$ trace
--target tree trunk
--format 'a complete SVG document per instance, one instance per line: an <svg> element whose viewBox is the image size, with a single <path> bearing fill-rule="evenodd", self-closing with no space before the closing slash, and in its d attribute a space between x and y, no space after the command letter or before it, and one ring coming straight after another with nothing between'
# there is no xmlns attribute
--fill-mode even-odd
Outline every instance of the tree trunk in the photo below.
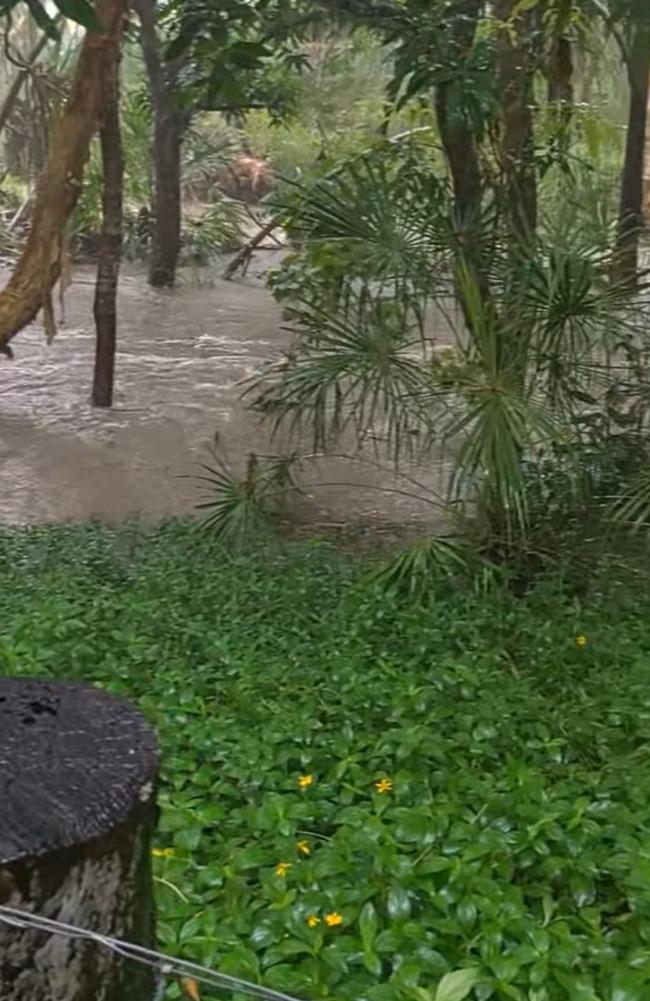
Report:
<svg viewBox="0 0 650 1001"><path fill-rule="evenodd" d="M650 225L650 86L648 89L648 102L646 106L645 147L643 170L643 220L646 225Z"/></svg>
<svg viewBox="0 0 650 1001"><path fill-rule="evenodd" d="M558 146L564 155L568 154L570 145L570 127L573 114L574 102L572 45L570 39L564 36L557 36L552 43L548 67L548 98L554 117Z"/></svg>
<svg viewBox="0 0 650 1001"><path fill-rule="evenodd" d="M158 765L155 737L146 722L131 706L91 686L0 678L0 877L0 904L149 948L153 946L154 930L150 842L155 822L155 793ZM54 935L6 924L0 913L0 998L9 1001L152 1001L156 988L155 970L131 963L90 941Z"/></svg>
<svg viewBox="0 0 650 1001"><path fill-rule="evenodd" d="M648 109L648 93L650 82L650 23L640 22L634 26L627 67L630 86L630 103L624 165L621 183L615 272L620 280L634 286L637 282L639 251L639 238L642 230L643 182L645 140Z"/></svg>
<svg viewBox="0 0 650 1001"><path fill-rule="evenodd" d="M107 96L103 123L100 134L103 171L103 218L99 246L98 265L94 306L94 314L96 330L96 344L92 399L93 405L101 407L111 407L113 398L114 371L116 342L116 303L122 244L122 224L124 163L119 114L120 104L119 53L116 49L109 92Z"/></svg>
<svg viewBox="0 0 650 1001"><path fill-rule="evenodd" d="M449 167L454 193L456 215L462 231L466 226L475 227L480 219L482 194L482 181L474 130L457 98L457 89L452 82L437 85L435 96L435 107L437 122L442 144ZM483 5L482 0L463 0L450 28L452 44L452 59L460 71L473 45L478 21Z"/></svg>
<svg viewBox="0 0 650 1001"><path fill-rule="evenodd" d="M534 155L534 131L533 114L534 92L534 62L532 58L534 21L534 11L525 12L516 17L514 24L508 24L517 5L516 0L496 0L495 15L505 25L500 32L497 48L497 78L502 104L500 146L500 166L502 174L502 208L514 244L530 241L535 235L537 223L537 185Z"/></svg>
<svg viewBox="0 0 650 1001"><path fill-rule="evenodd" d="M59 276L61 267L61 246L66 224L78 200L91 140L99 125L105 101L106 81L110 79L113 54L121 43L127 0L96 0L96 11L104 32L88 32L82 45L68 101L55 129L49 156L38 185L31 227L26 244L13 274L4 290L0 294L0 349L8 354L8 343L18 332L35 318L42 307L51 316L51 291Z"/></svg>
<svg viewBox="0 0 650 1001"><path fill-rule="evenodd" d="M0 109L0 133L2 132L10 118L21 90L24 84L30 75L30 71L34 64L45 48L51 36L44 32L27 57L26 64L26 68L19 69L9 87L7 93Z"/></svg>
<svg viewBox="0 0 650 1001"><path fill-rule="evenodd" d="M475 130L459 100L457 82L445 82L437 84L434 101L437 123L443 149L448 164L454 195L454 206L461 263L469 269L484 306L490 308L491 293L484 263L483 233L481 223L483 191L483 181ZM460 74L474 43L478 23L483 7L483 0L462 0L450 26L451 53L456 70ZM473 317L461 285L457 284L457 293L468 329L472 329Z"/></svg>
<svg viewBox="0 0 650 1001"><path fill-rule="evenodd" d="M546 67L548 91L548 101L554 120L558 147L564 156L568 155L570 144L570 127L574 109L573 62L573 49L569 34L573 12L571 0L561 0L555 6L551 29L550 49Z"/></svg>
<svg viewBox="0 0 650 1001"><path fill-rule="evenodd" d="M181 151L183 137L190 120L190 113L178 107L175 99L174 86L179 68L178 64L165 66L156 27L156 0L132 0L140 21L140 40L150 86L155 119L153 153L155 178L153 244L149 272L149 283L155 287L174 286L181 243Z"/></svg>

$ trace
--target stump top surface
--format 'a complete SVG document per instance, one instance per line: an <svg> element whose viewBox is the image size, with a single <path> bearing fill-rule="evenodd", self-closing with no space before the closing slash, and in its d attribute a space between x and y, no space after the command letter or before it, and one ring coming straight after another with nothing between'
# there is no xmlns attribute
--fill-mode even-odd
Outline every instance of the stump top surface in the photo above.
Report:
<svg viewBox="0 0 650 1001"><path fill-rule="evenodd" d="M127 703L91 686L24 679L0 678L0 864L77 846L107 834L125 820L137 802L150 798L159 763L155 735L140 713Z"/></svg>

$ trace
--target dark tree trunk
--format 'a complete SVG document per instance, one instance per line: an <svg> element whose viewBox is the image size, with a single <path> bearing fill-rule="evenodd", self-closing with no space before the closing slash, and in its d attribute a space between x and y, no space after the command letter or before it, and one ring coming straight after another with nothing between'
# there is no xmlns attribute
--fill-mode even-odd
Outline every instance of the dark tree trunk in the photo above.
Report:
<svg viewBox="0 0 650 1001"><path fill-rule="evenodd" d="M488 307L491 300L490 288L484 264L482 221L483 180L475 130L458 98L457 83L444 82L437 85L434 100L437 124L453 187L459 257L470 270L484 306ZM478 22L484 6L483 0L461 0L450 27L451 56L455 67L460 74L474 43ZM458 284L457 292L468 328L472 328L473 319L462 289Z"/></svg>
<svg viewBox="0 0 650 1001"><path fill-rule="evenodd" d="M502 174L502 208L513 243L529 242L535 235L537 223L537 183L534 156L534 128L533 115L535 62L533 58L535 22L534 11L520 14L514 22L500 31L497 53L497 77L502 104L500 146L500 166ZM505 24L509 22L517 5L515 0L497 0L495 7L496 17Z"/></svg>
<svg viewBox="0 0 650 1001"><path fill-rule="evenodd" d="M616 261L616 274L619 279L634 286L637 280L639 251L639 239L643 224L643 182L645 143L648 108L648 93L650 82L650 24L641 21L634 27L627 66L630 86L630 103L624 165L621 183Z"/></svg>
<svg viewBox="0 0 650 1001"><path fill-rule="evenodd" d="M117 293L122 244L123 190L124 162L119 113L120 104L119 59L116 52L111 82L108 87L100 138L103 169L103 210L102 231L100 237L94 307L96 334L95 360L92 393L92 404L99 407L111 407L113 398L117 317Z"/></svg>
<svg viewBox="0 0 650 1001"><path fill-rule="evenodd" d="M482 183L479 157L474 130L458 100L457 87L452 83L441 83L436 87L435 100L435 111L442 144L449 167L454 193L456 215L461 229L475 227L480 218L482 194ZM478 22L483 6L483 0L463 0L450 27L453 63L461 70L474 42Z"/></svg>
<svg viewBox="0 0 650 1001"><path fill-rule="evenodd" d="M154 144L153 151L155 182L153 244L149 272L149 283L156 287L174 286L181 243L181 153L183 137L190 120L190 114L177 106L174 88L179 66L164 63L156 25L156 0L133 0L133 6L140 20L140 40L151 91L154 114Z"/></svg>
<svg viewBox="0 0 650 1001"><path fill-rule="evenodd" d="M559 36L553 40L548 65L548 100L554 113L559 148L566 154L570 144L570 127L573 114L574 102L573 71L573 57L571 41L567 36Z"/></svg>
<svg viewBox="0 0 650 1001"><path fill-rule="evenodd" d="M154 929L150 842L155 822L155 791L159 758L154 735L139 713L127 704L89 686L0 678L0 904L149 948L153 945ZM0 998L11 1001L151 1001L157 988L155 970L125 960L95 943L4 924L0 914Z"/></svg>
<svg viewBox="0 0 650 1001"><path fill-rule="evenodd" d="M155 174L154 221L152 254L149 271L149 283L155 287L170 287L174 285L181 246L181 149L184 130L174 115L156 113L154 148Z"/></svg>

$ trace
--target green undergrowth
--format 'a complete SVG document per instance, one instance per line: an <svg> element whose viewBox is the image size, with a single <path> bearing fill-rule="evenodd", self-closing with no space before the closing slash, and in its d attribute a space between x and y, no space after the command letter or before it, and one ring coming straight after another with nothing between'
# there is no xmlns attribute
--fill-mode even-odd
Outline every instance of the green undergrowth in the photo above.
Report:
<svg viewBox="0 0 650 1001"><path fill-rule="evenodd" d="M92 681L137 701L158 729L163 752L162 811L155 862L161 948L304 998L367 999L371 1001L482 1001L644 1001L650 997L650 600L641 589L610 584L580 607L547 582L524 599L447 592L424 604L405 603L362 585L363 567L323 544L311 543L227 556L188 525L172 524L148 530L134 526L53 528L0 535L0 667L3 672Z"/></svg>

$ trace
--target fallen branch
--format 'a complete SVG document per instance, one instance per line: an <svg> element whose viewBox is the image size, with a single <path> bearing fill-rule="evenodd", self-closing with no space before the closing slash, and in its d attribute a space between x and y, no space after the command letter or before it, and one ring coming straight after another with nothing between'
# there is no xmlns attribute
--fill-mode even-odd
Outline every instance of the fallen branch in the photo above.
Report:
<svg viewBox="0 0 650 1001"><path fill-rule="evenodd" d="M280 224L280 218L276 215L256 233L235 256L223 272L223 280L230 280L238 269L241 267L245 269L252 255L259 247L262 243Z"/></svg>

